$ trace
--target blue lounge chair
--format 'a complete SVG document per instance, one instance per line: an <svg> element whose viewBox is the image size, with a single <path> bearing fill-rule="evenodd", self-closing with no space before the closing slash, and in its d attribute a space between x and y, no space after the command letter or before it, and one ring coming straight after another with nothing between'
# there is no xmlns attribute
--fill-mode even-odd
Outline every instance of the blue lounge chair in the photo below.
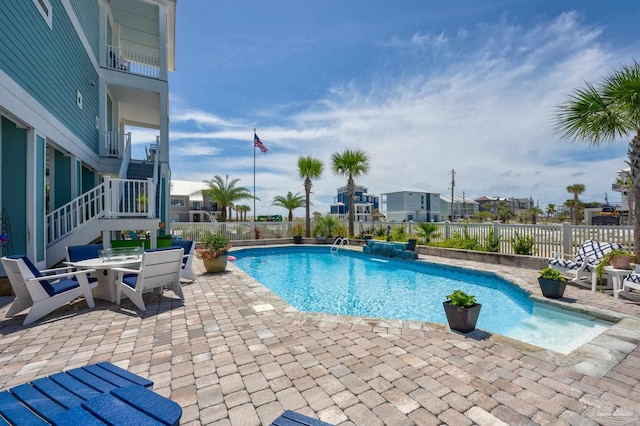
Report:
<svg viewBox="0 0 640 426"><path fill-rule="evenodd" d="M108 362L103 362L58 373L0 392L0 424L3 420L16 425L44 425L48 424L65 425L141 424L178 425L182 414L181 407L176 403L148 389L154 383Z"/></svg>

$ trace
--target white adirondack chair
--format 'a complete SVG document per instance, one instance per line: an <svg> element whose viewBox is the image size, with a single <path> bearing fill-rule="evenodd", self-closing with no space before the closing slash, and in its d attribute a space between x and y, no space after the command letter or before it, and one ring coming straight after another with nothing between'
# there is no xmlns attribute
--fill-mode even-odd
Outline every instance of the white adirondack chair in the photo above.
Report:
<svg viewBox="0 0 640 426"><path fill-rule="evenodd" d="M617 243L608 243L586 240L582 245L573 259L568 259L561 254L556 253L554 258L549 259L549 266L570 277L574 283L586 286L591 286L592 291L596 291L597 278L596 273L596 267L605 254L615 249L621 249L624 245ZM587 282L585 278L591 278L591 283Z"/></svg>
<svg viewBox="0 0 640 426"><path fill-rule="evenodd" d="M173 249L162 249L152 250L144 252L139 269L115 268L112 270L117 272L116 285L116 300L118 305L120 305L121 295L123 292L140 310L145 311L146 307L142 298L143 293L153 289L161 289L169 286L180 299L184 300L183 294L180 284L180 275L184 250L181 247Z"/></svg>
<svg viewBox="0 0 640 426"><path fill-rule="evenodd" d="M92 290L98 283L89 283L88 274L96 271L92 269L74 271L71 267L43 270L39 271L26 256L9 256L1 259L11 285L16 297L5 317L11 317L30 307L29 311L22 325L30 324L71 301L81 297L85 298L90 309L95 306L92 294Z"/></svg>

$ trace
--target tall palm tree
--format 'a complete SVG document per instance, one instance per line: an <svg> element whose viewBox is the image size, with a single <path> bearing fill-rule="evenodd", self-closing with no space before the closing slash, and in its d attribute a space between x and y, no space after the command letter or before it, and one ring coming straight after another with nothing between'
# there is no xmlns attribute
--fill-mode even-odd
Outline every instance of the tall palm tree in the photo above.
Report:
<svg viewBox="0 0 640 426"><path fill-rule="evenodd" d="M354 178L367 173L369 169L369 155L363 150L349 150L347 149L340 153L334 153L332 156L332 169L335 175L347 177L347 187L349 203L348 218L348 232L349 236L354 235L354 226L355 208L354 203L355 183Z"/></svg>
<svg viewBox="0 0 640 426"><path fill-rule="evenodd" d="M551 203L547 205L546 212L546 222L548 223L550 217L556 213L556 208L555 204Z"/></svg>
<svg viewBox="0 0 640 426"><path fill-rule="evenodd" d="M208 184L209 188L202 191L204 195L209 196L213 202L217 203L221 210L221 216L220 220L224 223L227 219L227 209L229 209L229 217L231 217L231 209L236 201L244 199L250 199L257 198L252 195L250 190L244 187L236 187L236 184L241 180L236 178L229 181L227 174L224 180L220 176L216 175L213 180L208 180L202 181Z"/></svg>
<svg viewBox="0 0 640 426"><path fill-rule="evenodd" d="M578 225L579 219L579 195L585 192L585 184L574 184L566 187L567 191L574 195L572 207L573 221L574 225Z"/></svg>
<svg viewBox="0 0 640 426"><path fill-rule="evenodd" d="M323 163L319 160L313 158L309 156L298 158L298 169L300 177L304 179L305 197L305 237L310 237L310 196L312 185L311 179L316 179L320 177L323 171Z"/></svg>
<svg viewBox="0 0 640 426"><path fill-rule="evenodd" d="M240 212L240 215L241 221L247 221L247 212L251 210L250 206L246 205L242 204L244 205L239 205L235 206L236 211Z"/></svg>
<svg viewBox="0 0 640 426"><path fill-rule="evenodd" d="M559 106L556 121L556 130L562 132L562 138L569 140L583 140L592 145L599 145L605 142L611 142L620 137L632 136L627 148L628 158L626 162L631 169L632 191L634 203L634 250L636 255L640 256L640 64L635 60L631 66L624 66L604 79L602 83L597 87L587 83L586 88L575 90L568 101L564 104Z"/></svg>
<svg viewBox="0 0 640 426"><path fill-rule="evenodd" d="M291 222L293 221L293 211L297 208L305 206L305 201L303 197L298 193L294 195L289 191L285 197L279 196L274 197L272 205L282 207L288 210L288 221Z"/></svg>

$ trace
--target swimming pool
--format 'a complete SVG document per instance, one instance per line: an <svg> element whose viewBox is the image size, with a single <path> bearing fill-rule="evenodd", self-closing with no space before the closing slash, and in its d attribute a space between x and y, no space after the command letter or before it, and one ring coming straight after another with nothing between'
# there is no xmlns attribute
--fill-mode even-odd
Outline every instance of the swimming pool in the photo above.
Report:
<svg viewBox="0 0 640 426"><path fill-rule="evenodd" d="M594 318L533 302L525 291L494 274L438 264L378 258L345 249L332 255L328 247L278 247L234 250L237 266L300 311L331 313L332 314L422 321L447 324L442 303L454 289L460 289L475 296L482 305L478 328L563 353L568 353L595 337L607 328L609 324Z"/></svg>

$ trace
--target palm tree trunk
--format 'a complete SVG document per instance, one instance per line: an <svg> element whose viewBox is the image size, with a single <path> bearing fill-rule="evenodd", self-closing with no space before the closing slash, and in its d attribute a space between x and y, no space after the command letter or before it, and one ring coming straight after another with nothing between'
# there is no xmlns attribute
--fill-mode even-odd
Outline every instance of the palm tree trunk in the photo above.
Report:
<svg viewBox="0 0 640 426"><path fill-rule="evenodd" d="M348 180L348 192L349 200L348 223L348 237L354 236L354 219L355 213L354 199L355 185L352 177L350 176Z"/></svg>
<svg viewBox="0 0 640 426"><path fill-rule="evenodd" d="M630 166L632 182L632 188L631 188L633 200L634 222L633 220L634 232L634 245L633 249L636 256L640 257L640 221L637 219L640 218L640 134L637 134L629 144L628 151L628 159L627 164Z"/></svg>
<svg viewBox="0 0 640 426"><path fill-rule="evenodd" d="M306 200L305 213L305 237L308 238L310 237L310 195L311 189L312 183L311 185L311 180L307 178L304 183Z"/></svg>

